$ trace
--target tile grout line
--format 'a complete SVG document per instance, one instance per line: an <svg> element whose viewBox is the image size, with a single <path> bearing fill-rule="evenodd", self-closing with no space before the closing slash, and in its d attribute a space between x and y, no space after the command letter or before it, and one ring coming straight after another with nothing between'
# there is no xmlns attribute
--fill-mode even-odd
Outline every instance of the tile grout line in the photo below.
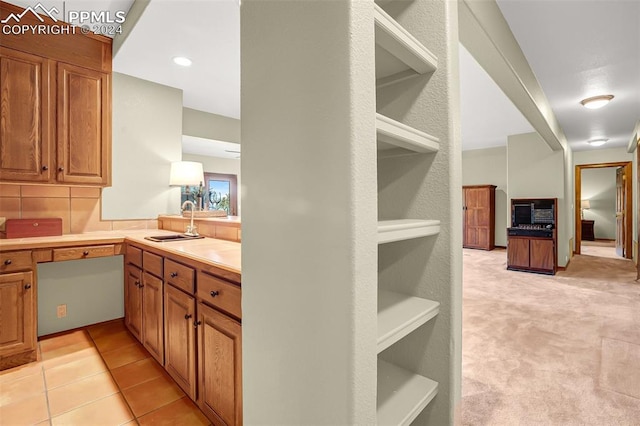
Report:
<svg viewBox="0 0 640 426"><path fill-rule="evenodd" d="M89 327L85 327L85 331L91 340L92 343L96 349L100 357L105 365L110 376L117 388L119 393L127 406L133 417L132 419L122 424L123 425L132 421L133 420L139 425L137 418L132 408L124 394L119 384L115 379L113 375L111 367L107 363L103 356L102 351L98 347L93 337L89 331Z"/></svg>
<svg viewBox="0 0 640 426"><path fill-rule="evenodd" d="M47 413L49 424L51 426L52 424L52 419L49 398L47 384L44 366L44 364L42 361L40 365L41 373L43 378L45 398L46 402L47 409ZM42 353L41 351L40 342L37 342L38 348L38 354L40 359L42 359Z"/></svg>

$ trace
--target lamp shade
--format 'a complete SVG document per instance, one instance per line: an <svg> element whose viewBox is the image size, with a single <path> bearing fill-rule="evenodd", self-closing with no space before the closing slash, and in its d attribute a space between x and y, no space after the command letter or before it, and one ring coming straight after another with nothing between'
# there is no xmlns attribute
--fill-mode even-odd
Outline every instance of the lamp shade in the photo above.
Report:
<svg viewBox="0 0 640 426"><path fill-rule="evenodd" d="M581 200L581 208L584 209L590 209L590 200Z"/></svg>
<svg viewBox="0 0 640 426"><path fill-rule="evenodd" d="M204 176L202 163L186 161L171 162L170 179L169 185L174 186L198 185L202 182L204 182Z"/></svg>

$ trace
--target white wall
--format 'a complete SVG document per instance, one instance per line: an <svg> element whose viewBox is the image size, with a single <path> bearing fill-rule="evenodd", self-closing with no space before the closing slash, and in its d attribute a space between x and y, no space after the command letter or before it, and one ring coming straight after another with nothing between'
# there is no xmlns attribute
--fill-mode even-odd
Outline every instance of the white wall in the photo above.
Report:
<svg viewBox="0 0 640 426"><path fill-rule="evenodd" d="M478 185L487 184L496 185L495 209L495 245L506 247L507 242L506 235L506 229L509 225L509 212L510 208L507 202L507 148L507 146L484 149L462 151L462 181L463 185Z"/></svg>
<svg viewBox="0 0 640 426"><path fill-rule="evenodd" d="M123 257L119 256L110 257L38 264L38 280L37 284L38 298L38 336L47 335L53 333L122 317L124 316ZM61 304L67 304L67 316L63 318L57 318L57 306Z"/></svg>
<svg viewBox="0 0 640 426"><path fill-rule="evenodd" d="M569 147L567 147L564 152L564 171L565 207L565 226L564 235L569 261L572 257L575 250L575 209L576 207L574 202L575 196L575 187L573 165L574 151Z"/></svg>
<svg viewBox="0 0 640 426"><path fill-rule="evenodd" d="M242 270L243 395L245 424L302 425L376 424L376 246L376 180L373 3L357 1L244 1L241 10L241 40L242 86L241 103L243 199Z"/></svg>
<svg viewBox="0 0 640 426"><path fill-rule="evenodd" d="M607 168L582 169L581 184L581 199L590 201L590 209L584 211L584 219L589 220L594 220L594 233L596 238L609 239L616 239L616 168L611 167Z"/></svg>
<svg viewBox="0 0 640 426"><path fill-rule="evenodd" d="M583 151L574 151L573 157L573 164L576 165L595 164L612 162L633 161L633 153L628 153L625 148L614 148L604 149L594 149Z"/></svg>
<svg viewBox="0 0 640 426"><path fill-rule="evenodd" d="M558 206L557 218L558 256L558 266L566 266L569 258L569 241L571 233L567 221L565 194L565 160L564 151L552 151L543 139L536 132L517 135L508 136L507 154L508 188L508 200L509 206L513 198L557 198Z"/></svg>
<svg viewBox="0 0 640 426"><path fill-rule="evenodd" d="M204 172L228 174L236 175L238 188L237 192L238 206L238 216L241 216L241 163L240 159L231 159L215 157L196 155L183 153L182 159L185 161L193 161L203 163Z"/></svg>
<svg viewBox="0 0 640 426"><path fill-rule="evenodd" d="M177 89L118 73L113 73L113 112L112 187L105 188L102 193L102 218L106 220L129 219L155 219L160 213L179 213L180 195L179 188L169 186L170 162L181 160L182 128L182 91Z"/></svg>
<svg viewBox="0 0 640 426"><path fill-rule="evenodd" d="M201 138L230 142L240 143L240 120L189 108L183 108L183 134Z"/></svg>

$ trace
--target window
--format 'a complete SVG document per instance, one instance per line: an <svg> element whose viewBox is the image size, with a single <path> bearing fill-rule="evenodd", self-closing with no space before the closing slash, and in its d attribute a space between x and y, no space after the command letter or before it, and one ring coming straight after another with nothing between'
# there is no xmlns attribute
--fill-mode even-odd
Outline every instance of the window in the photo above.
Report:
<svg viewBox="0 0 640 426"><path fill-rule="evenodd" d="M204 202L207 203L209 210L225 210L229 216L237 216L237 175L210 173L205 173L205 198Z"/></svg>

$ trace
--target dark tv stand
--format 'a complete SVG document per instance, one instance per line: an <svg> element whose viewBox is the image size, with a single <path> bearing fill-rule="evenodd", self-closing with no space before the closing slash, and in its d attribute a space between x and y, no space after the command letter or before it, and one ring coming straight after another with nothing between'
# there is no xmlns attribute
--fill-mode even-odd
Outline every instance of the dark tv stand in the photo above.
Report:
<svg viewBox="0 0 640 426"><path fill-rule="evenodd" d="M557 267L557 199L512 199L512 227L507 229L507 269L511 270L551 274L555 274ZM531 214L526 215L526 205L530 206Z"/></svg>

